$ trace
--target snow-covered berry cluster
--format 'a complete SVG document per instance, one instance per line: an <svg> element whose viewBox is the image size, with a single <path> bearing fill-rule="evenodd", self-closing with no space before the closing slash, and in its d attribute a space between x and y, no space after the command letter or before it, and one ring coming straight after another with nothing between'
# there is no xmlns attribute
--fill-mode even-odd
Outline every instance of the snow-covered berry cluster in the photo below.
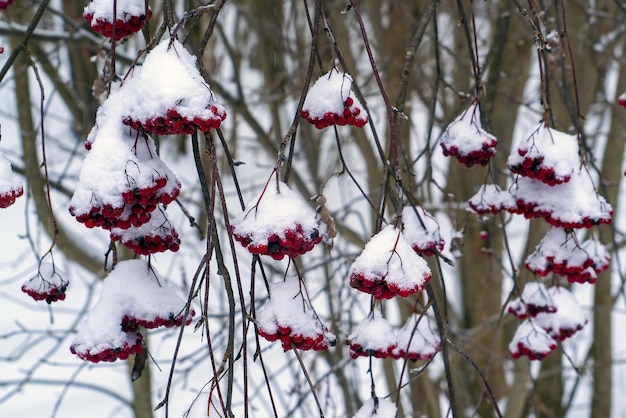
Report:
<svg viewBox="0 0 626 418"><path fill-rule="evenodd" d="M15 0L0 0L0 10L4 10L8 8L13 2Z"/></svg>
<svg viewBox="0 0 626 418"><path fill-rule="evenodd" d="M444 249L445 243L444 239L441 237L439 225L436 219L422 207L418 207L406 206L403 210L401 215L403 226L402 232L405 239L416 253L426 257L434 255Z"/></svg>
<svg viewBox="0 0 626 418"><path fill-rule="evenodd" d="M573 232L568 232L561 228L552 227L546 234L533 253L526 258L525 265L527 269L541 276L546 276L551 273L566 277L570 283L595 283L597 279L597 274L608 268L610 261L610 255L604 246L596 240L591 239L579 244Z"/></svg>
<svg viewBox="0 0 626 418"><path fill-rule="evenodd" d="M420 315L414 314L408 318L404 326L396 332L396 348L393 353L394 359L407 359L413 361L430 361L441 348L440 338L435 333L429 319L426 315Z"/></svg>
<svg viewBox="0 0 626 418"><path fill-rule="evenodd" d="M118 41L133 34L141 29L147 19L152 16L152 12L150 8L146 8L146 4L144 0L92 0L84 9L83 14L83 18L88 21L92 30L108 38L112 38L115 28L115 41Z"/></svg>
<svg viewBox="0 0 626 418"><path fill-rule="evenodd" d="M154 48L147 56L142 66L132 69L132 77L127 80L125 84L129 90L133 90L137 99L127 104L121 121L134 129L141 129L147 133L155 133L159 135L183 135L190 134L198 130L206 132L213 128L219 128L226 117L226 111L223 105L216 102L213 93L196 68L196 58L188 52L180 42L166 39Z"/></svg>
<svg viewBox="0 0 626 418"><path fill-rule="evenodd" d="M53 263L47 262L41 262L39 266L37 274L22 285L21 290L37 301L45 300L49 304L56 301L66 300L66 289L69 282L63 278L63 272L58 269Z"/></svg>
<svg viewBox="0 0 626 418"><path fill-rule="evenodd" d="M513 173L538 180L551 186L568 182L580 163L578 155L578 144L577 137L552 129L542 123L528 135L527 139L521 142L508 158L508 166Z"/></svg>
<svg viewBox="0 0 626 418"><path fill-rule="evenodd" d="M363 127L368 121L368 116L358 99L354 95L352 91L352 77L348 74L342 73L333 68L331 71L321 76L308 91L301 113L302 117L319 129L323 129L333 125L350 125L358 127Z"/></svg>
<svg viewBox="0 0 626 418"><path fill-rule="evenodd" d="M571 292L563 287L553 287L547 290L558 309L553 313L540 313L534 319L535 323L549 334L554 339L562 342L584 328L588 320L582 309Z"/></svg>
<svg viewBox="0 0 626 418"><path fill-rule="evenodd" d="M194 314L193 309L189 310L189 314L185 317L185 301L177 296L173 288L164 284L163 280L147 261L138 259L119 262L103 282L100 298L94 307L88 312L86 317L78 327L78 332L70 347L71 352L84 360L92 362L110 362L120 359L125 359L144 350L143 337L138 328L140 326L148 328L179 326L190 323Z"/></svg>
<svg viewBox="0 0 626 418"><path fill-rule="evenodd" d="M351 358L355 359L362 356L366 357L370 356L378 358L386 358L392 356L397 347L397 343L395 334L390 324L385 318L379 317L364 318L348 337L346 342L349 346L349 354Z"/></svg>
<svg viewBox="0 0 626 418"><path fill-rule="evenodd" d="M392 225L388 225L370 239L361 253L352 264L350 274L350 285L355 288L365 293L371 294L375 299L389 299L395 296L406 297L412 294L423 291L424 286L431 280L431 272L425 260L416 253L405 239L402 232Z"/></svg>
<svg viewBox="0 0 626 418"><path fill-rule="evenodd" d="M610 204L601 196L596 191L588 172L584 168L575 172L567 183L551 186L541 181L525 177L518 177L510 190L516 202L515 206L506 208L510 213L522 214L527 218L543 218L553 226L569 229L589 228L595 225L611 223L613 210Z"/></svg>
<svg viewBox="0 0 626 418"><path fill-rule="evenodd" d="M402 328L397 331L394 330L386 319L382 317L371 316L362 320L348 337L346 342L349 346L349 353L352 359L370 356L380 358L407 359L413 361L429 361L440 349L440 338L434 334L428 316L415 314L410 317Z"/></svg>
<svg viewBox="0 0 626 418"><path fill-rule="evenodd" d="M520 319L525 319L529 317L534 317L538 314L543 312L550 313L556 312L557 308L549 294L544 284L540 282L528 282L524 287L523 291L521 296L511 301L508 306L508 312L514 315Z"/></svg>
<svg viewBox="0 0 626 418"><path fill-rule="evenodd" d="M516 359L526 355L530 360L544 360L557 346L556 342L546 331L539 327L529 320L525 320L519 325L509 346L509 351L512 357Z"/></svg>
<svg viewBox="0 0 626 418"><path fill-rule="evenodd" d="M231 226L234 238L252 254L268 255L277 260L281 260L286 256L293 258L312 250L314 246L322 241L323 233L323 225L318 223L315 212L303 199L282 182L277 185L270 180L259 195L248 204L246 209L233 218Z"/></svg>
<svg viewBox="0 0 626 418"><path fill-rule="evenodd" d="M521 319L525 319L518 327L509 346L509 350L514 359L523 356L527 356L532 360L543 360L556 346L558 341L563 341L572 336L586 325L587 319L573 295L567 289L557 286L546 289L542 283L526 283L521 297L509 303L509 311Z"/></svg>
<svg viewBox="0 0 626 418"><path fill-rule="evenodd" d="M10 162L0 152L0 208L6 208L14 204L16 199L22 196L24 192L22 181L17 175L13 173Z"/></svg>
<svg viewBox="0 0 626 418"><path fill-rule="evenodd" d="M479 103L474 101L448 126L442 137L440 142L444 156L451 156L457 158L458 161L468 167L478 164L485 166L496 153L497 139L482 128Z"/></svg>
<svg viewBox="0 0 626 418"><path fill-rule="evenodd" d="M256 321L259 335L271 342L280 340L285 351L295 348L302 350L313 350L318 351L325 350L336 344L336 338L321 321L308 301L304 299L303 284L297 279L289 278L283 282L270 283L270 297L262 308L257 312Z"/></svg>
<svg viewBox="0 0 626 418"><path fill-rule="evenodd" d="M472 196L468 202L471 209L479 215L496 214L505 209L515 206L515 201L513 196L507 191L503 191L497 184L483 184L477 193Z"/></svg>
<svg viewBox="0 0 626 418"><path fill-rule="evenodd" d="M149 221L139 227L119 228L113 228L110 235L112 240L116 241L120 241L123 245L132 250L137 254L143 255L147 255L159 252L171 251L174 252L178 251L180 244L178 233L167 218L161 208L157 208L151 215Z"/></svg>

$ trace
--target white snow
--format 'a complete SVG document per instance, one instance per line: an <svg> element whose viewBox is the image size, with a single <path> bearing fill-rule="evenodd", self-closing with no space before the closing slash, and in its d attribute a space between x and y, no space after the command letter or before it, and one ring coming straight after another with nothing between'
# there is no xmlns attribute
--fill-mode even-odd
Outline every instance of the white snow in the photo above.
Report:
<svg viewBox="0 0 626 418"><path fill-rule="evenodd" d="M96 20L100 19L109 22L114 22L114 1L112 0L92 0L84 9L84 14L88 14L93 16L92 21L95 25ZM115 17L117 20L128 21L133 16L140 16L145 15L145 0L117 0L117 5L116 6L117 14Z"/></svg>
<svg viewBox="0 0 626 418"><path fill-rule="evenodd" d="M363 351L387 350L388 348L396 346L396 336L389 322L384 317L368 317L363 319L348 337L347 340L351 345L359 345Z"/></svg>
<svg viewBox="0 0 626 418"><path fill-rule="evenodd" d="M489 147L494 147L497 140L494 136L483 129L480 119L480 111L478 101L474 101L451 123L448 126L441 138L441 144L449 149L455 146L458 150L460 155L467 155L474 151L481 150L485 144L494 144Z"/></svg>
<svg viewBox="0 0 626 418"><path fill-rule="evenodd" d="M473 195L468 202L471 208L479 214L494 213L506 208L515 206L515 201L513 196L508 192L503 190L496 184L483 184L478 192Z"/></svg>
<svg viewBox="0 0 626 418"><path fill-rule="evenodd" d="M385 398L377 398L376 400L372 399L368 399L361 407L354 416L353 418L395 418L397 410L395 403Z"/></svg>
<svg viewBox="0 0 626 418"><path fill-rule="evenodd" d="M423 250L431 248L432 249L437 248L440 252L445 244L440 232L440 228L436 219L421 206L415 207L407 206L402 210L403 236L413 249L417 248Z"/></svg>
<svg viewBox="0 0 626 418"><path fill-rule="evenodd" d="M217 108L219 114L224 113L226 109L220 104L216 103L214 95L209 86L202 77L196 67L196 59L179 41L175 40L170 44L170 38L167 37L148 53L142 65L133 68L125 82L123 88L132 93L127 95L123 115L143 122L153 117L166 116L168 109L175 108L181 116L189 118L199 117L203 119L212 119L220 116L211 110L212 105Z"/></svg>
<svg viewBox="0 0 626 418"><path fill-rule="evenodd" d="M531 320L527 319L520 324L517 329L512 340L509 345L509 352L515 357L522 355L528 355L533 360L538 359L537 356L542 357L551 351L556 347L556 341L545 331L537 325L534 324ZM524 352L526 350L529 352Z"/></svg>
<svg viewBox="0 0 626 418"><path fill-rule="evenodd" d="M419 354L421 359L428 359L435 355L440 346L440 339L437 334L433 331L433 326L427 315L421 316L417 314L413 314L408 319L403 327L396 333L397 343L397 347L394 351L394 355L401 357L400 350L410 354L412 353Z"/></svg>
<svg viewBox="0 0 626 418"><path fill-rule="evenodd" d="M536 205L532 212L538 213L547 212L550 218L565 223L583 223L585 217L607 223L611 221L613 211L611 205L601 196L597 192L588 172L584 168L574 173L569 182L554 186L550 186L540 181L525 177L519 176L510 190L516 200L522 200L528 204Z"/></svg>
<svg viewBox="0 0 626 418"><path fill-rule="evenodd" d="M601 242L595 239L591 238L581 243L581 247L593 261L593 268L595 272L600 272L607 269L610 266L611 258L610 252L608 250Z"/></svg>
<svg viewBox="0 0 626 418"><path fill-rule="evenodd" d="M287 184L283 182L278 183L281 190L277 190L276 182L272 179L262 191L246 205L246 209L233 217L231 222L234 232L241 236L246 236L250 238L252 244L266 244L271 235L276 234L281 238L285 238L285 231L295 229L299 223L305 233L310 233L316 230L321 234L321 228L316 219L316 213L301 196L291 190Z"/></svg>
<svg viewBox="0 0 626 418"><path fill-rule="evenodd" d="M351 97L354 102L353 106L357 106L362 109L362 106L358 100L352 93L351 89L352 85L352 78L349 74L340 72L336 69L333 69L320 77L308 91L303 107L303 111L307 111L311 118L315 118L322 119L326 113L330 112L339 115L343 115L345 98Z"/></svg>
<svg viewBox="0 0 626 418"><path fill-rule="evenodd" d="M576 241L573 236L569 234L562 228L552 227L547 232L532 254L527 257L525 264L528 269L535 272L550 270L553 264L564 265L570 269L577 268L584 269L590 261L590 255Z"/></svg>
<svg viewBox="0 0 626 418"><path fill-rule="evenodd" d="M268 334L276 334L279 326L287 327L291 328L291 335L295 334L313 338L320 334L325 334L328 339L335 340L334 335L325 330L326 328L317 316L314 310L304 298L303 292L305 287L300 288L300 282L298 278L288 278L283 282L270 283L270 297L267 301L258 311L256 317L258 327L264 330Z"/></svg>
<svg viewBox="0 0 626 418"><path fill-rule="evenodd" d="M535 324L545 330L549 335L555 339L562 340L569 337L576 332L584 327L588 321L587 316L570 291L562 287L555 286L547 290L557 308L555 313L540 313L534 320Z"/></svg>
<svg viewBox="0 0 626 418"><path fill-rule="evenodd" d="M535 316L539 312L551 312L557 309L544 284L540 282L528 282L525 285L521 296L511 301L508 306L508 310L520 319L522 319L528 316Z"/></svg>
<svg viewBox="0 0 626 418"><path fill-rule="evenodd" d="M407 241L403 238L403 234L392 225L388 225L372 237L356 260L352 263L350 276L361 274L373 280L384 280L389 285L395 285L400 289L411 289L417 287L420 291L430 279L431 271L424 259L415 253Z"/></svg>
<svg viewBox="0 0 626 418"><path fill-rule="evenodd" d="M170 194L180 187L180 183L174 174L158 156L152 138L139 134L123 124L122 119L126 106L135 99L135 92L125 84L113 90L108 98L98 110L95 124L88 137L91 148L84 160L75 191L70 203L75 215L88 214L92 207L109 204L118 209L124 205L123 192L130 190L154 187L156 178L167 178L167 184L158 192Z"/></svg>
<svg viewBox="0 0 626 418"><path fill-rule="evenodd" d="M21 178L12 171L11 163L4 156L0 151L0 194L6 194L23 190L23 184Z"/></svg>
<svg viewBox="0 0 626 418"><path fill-rule="evenodd" d="M176 291L165 283L154 268L145 260L136 259L119 262L104 280L99 300L88 312L85 319L79 324L77 334L73 341L72 346L76 351L95 355L107 349L122 347L124 343L130 341L129 346L134 344L135 332L124 332L121 326L123 318L127 317L139 320L152 321L158 318L169 319L179 317L184 313L185 301L176 295ZM188 319L191 319L192 311Z"/></svg>
<svg viewBox="0 0 626 418"><path fill-rule="evenodd" d="M508 164L510 167L522 164L525 158L542 160L538 167L550 168L554 170L554 175L556 179L562 182L567 180L581 165L580 161L577 136L570 135L548 127L544 123L540 123L538 126L534 127L524 140L521 141L517 148L513 150L508 159ZM525 155L521 157L520 152Z"/></svg>

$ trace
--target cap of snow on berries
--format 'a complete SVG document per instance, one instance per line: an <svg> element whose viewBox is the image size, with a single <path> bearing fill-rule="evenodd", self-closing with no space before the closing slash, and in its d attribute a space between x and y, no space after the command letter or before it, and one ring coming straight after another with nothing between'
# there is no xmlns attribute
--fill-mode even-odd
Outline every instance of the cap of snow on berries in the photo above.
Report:
<svg viewBox="0 0 626 418"><path fill-rule="evenodd" d="M538 180L526 177L518 177L510 189L516 202L514 207L506 208L509 212L522 214L527 218L543 218L549 223L554 226L566 228L589 228L594 225L611 223L613 213L612 207L596 190L588 171L584 167L572 174L570 181L555 186L551 186Z"/></svg>
<svg viewBox="0 0 626 418"><path fill-rule="evenodd" d="M597 274L609 267L610 256L602 244L594 240L589 240L579 244L574 235L561 228L552 227L546 234L533 253L527 257L525 264L526 268L538 275L545 276L551 272L566 277L570 283L594 283L597 279Z"/></svg>
<svg viewBox="0 0 626 418"><path fill-rule="evenodd" d="M246 205L246 209L232 219L231 225L234 238L253 254L267 255L277 260L283 259L285 255L292 258L312 250L315 244L321 243L323 232L319 230L324 226L318 223L315 212L305 200L289 188L285 183L281 182L277 185L276 181L270 180L258 196L253 199Z"/></svg>
<svg viewBox="0 0 626 418"><path fill-rule="evenodd" d="M185 319L185 301L176 295L175 289L165 283L159 275L147 261L138 259L119 262L103 282L99 300L89 311L83 321L78 327L78 332L71 345L70 350L82 359L90 362L111 361L126 359L130 355L143 351L143 338L137 327L153 328L178 326L190 323L194 314L193 309Z"/></svg>
<svg viewBox="0 0 626 418"><path fill-rule="evenodd" d="M421 206L415 207L407 206L402 210L403 236L416 253L425 256L432 256L444 249L445 242L441 236L439 225L436 219Z"/></svg>
<svg viewBox="0 0 626 418"><path fill-rule="evenodd" d="M396 333L397 342L397 346L393 353L393 357L398 359L402 358L406 358L413 361L429 361L440 349L440 339L435 333L427 315L421 315L413 314L408 319L404 326Z"/></svg>
<svg viewBox="0 0 626 418"><path fill-rule="evenodd" d="M395 418L397 413L397 408L395 403L385 398L370 399L365 402L353 417L354 418Z"/></svg>
<svg viewBox="0 0 626 418"><path fill-rule="evenodd" d="M6 159L2 153L0 153L0 208L6 208L12 205L16 199L22 196L24 192L22 180L17 175L13 173L10 162Z"/></svg>
<svg viewBox="0 0 626 418"><path fill-rule="evenodd" d="M543 329L529 319L527 319L519 325L509 346L509 351L513 358L518 358L522 356L527 356L531 360L543 360L550 352L556 348L556 341Z"/></svg>
<svg viewBox="0 0 626 418"><path fill-rule="evenodd" d="M479 215L496 214L504 209L515 206L515 200L512 194L507 191L503 191L497 184L485 184L469 199L468 206Z"/></svg>
<svg viewBox="0 0 626 418"><path fill-rule="evenodd" d="M368 117L362 105L352 91L352 85L353 81L351 75L340 72L334 68L319 78L313 85L308 92L300 115L320 130L333 125L352 125L358 127L363 127L368 121Z"/></svg>
<svg viewBox="0 0 626 418"><path fill-rule="evenodd" d="M528 317L534 317L543 312L551 313L556 312L557 307L550 296L544 284L540 282L528 282L525 285L520 297L512 300L508 305L508 312L514 315L520 319L524 319Z"/></svg>
<svg viewBox="0 0 626 418"><path fill-rule="evenodd" d="M139 31L142 27L146 19L151 17L152 11L148 7L146 16L146 0L93 0L83 9L83 16L88 22L93 31L109 38L113 38L113 29L115 26L115 40L117 41Z"/></svg>
<svg viewBox="0 0 626 418"><path fill-rule="evenodd" d="M148 222L138 227L120 228L112 228L110 236L113 241L119 241L125 246L135 252L135 254L146 255L169 250L173 252L178 251L180 244L178 233L169 220L161 208L157 208L151 215Z"/></svg>
<svg viewBox="0 0 626 418"><path fill-rule="evenodd" d="M396 336L392 328L386 319L382 317L369 317L362 320L355 329L348 337L346 342L349 346L349 353L351 358L355 359L361 356L372 356L378 358L384 358L391 357L397 346Z"/></svg>
<svg viewBox="0 0 626 418"><path fill-rule="evenodd" d="M580 165L578 142L577 137L552 129L542 123L530 132L525 139L521 141L508 158L508 165L512 172L541 181L551 186L569 181L571 177Z"/></svg>
<svg viewBox="0 0 626 418"><path fill-rule="evenodd" d="M302 350L325 350L336 344L336 338L321 321L305 297L306 292L303 288L298 278L287 278L284 282L270 283L270 297L262 307L258 310L256 318L259 333L262 337L271 342L280 340L285 351L295 348Z"/></svg>
<svg viewBox="0 0 626 418"><path fill-rule="evenodd" d="M37 274L22 285L21 290L37 301L45 300L49 304L56 301L64 300L66 296L65 292L69 282L64 277L65 274L51 262L41 262L39 266Z"/></svg>
<svg viewBox="0 0 626 418"><path fill-rule="evenodd" d="M469 167L476 164L487 165L491 157L495 156L496 152L497 141L496 137L484 130L481 125L479 104L478 101L473 101L447 128L441 138L441 145L444 156L453 156L461 163Z"/></svg>
<svg viewBox="0 0 626 418"><path fill-rule="evenodd" d="M123 87L131 92L129 101L126 105L122 119L125 124L137 129L141 128L147 133L155 133L160 135L177 134L190 134L198 130L206 132L213 128L219 128L226 115L224 106L216 102L213 92L200 74L196 67L196 60L179 41L166 38L148 53L143 65L133 68Z"/></svg>
<svg viewBox="0 0 626 418"><path fill-rule="evenodd" d="M118 105L125 99L122 89L112 94L99 110L97 116L96 125L89 136L93 138L90 151L83 162L78 182L70 203L70 212L80 222L89 227L101 227L105 229L137 227L149 222L151 214L159 203L168 204L175 200L180 190L180 183L174 174L157 155L153 140L146 135L136 131L132 132L120 122Z"/></svg>
<svg viewBox="0 0 626 418"><path fill-rule="evenodd" d="M562 341L572 336L583 328L588 321L587 316L570 291L562 287L556 286L547 290L556 307L556 312L552 313L541 313L536 316L534 323L543 329L555 340Z"/></svg>
<svg viewBox="0 0 626 418"><path fill-rule="evenodd" d="M404 238L402 233L392 225L388 225L372 237L356 260L352 264L350 274L350 285L363 292L370 294L377 299L389 299L395 296L406 297L412 294L423 291L424 286L431 280L431 272L425 260L413 251L410 245Z"/></svg>

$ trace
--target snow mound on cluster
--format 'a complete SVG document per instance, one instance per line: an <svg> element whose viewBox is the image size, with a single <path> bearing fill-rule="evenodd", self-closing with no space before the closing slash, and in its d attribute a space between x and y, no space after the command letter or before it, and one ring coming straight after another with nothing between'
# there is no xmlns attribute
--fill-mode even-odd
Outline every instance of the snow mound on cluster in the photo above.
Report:
<svg viewBox="0 0 626 418"><path fill-rule="evenodd" d="M354 416L353 418L396 418L397 409L396 405L391 401L387 399L383 398L378 398L374 399L367 399L361 407Z"/></svg>
<svg viewBox="0 0 626 418"><path fill-rule="evenodd" d="M85 319L78 327L77 334L71 345L71 351L84 360L95 362L123 359L142 350L142 338L138 330L139 326L150 328L161 326L171 327L190 323L194 313L192 309L188 317L184 319L185 301L178 297L174 289L166 284L156 271L147 261L138 259L119 262L103 282L100 298L87 314Z"/></svg>
<svg viewBox="0 0 626 418"><path fill-rule="evenodd" d="M552 227L546 234L533 253L528 256L525 262L526 268L538 275L545 276L551 272L566 277L570 282L586 283L584 282L594 283L597 278L597 274L609 267L610 255L604 246L596 240L591 239L579 244L574 235L562 228Z"/></svg>
<svg viewBox="0 0 626 418"><path fill-rule="evenodd" d="M360 255L356 258L351 267L350 278L351 286L371 295L378 299L388 299L397 295L404 297L417 292L421 292L431 278L431 272L425 260L413 251L401 232L392 225L388 225L370 239Z"/></svg>
<svg viewBox="0 0 626 418"><path fill-rule="evenodd" d="M92 19L103 19L109 21L113 21L114 15L114 1L108 0L92 0L84 9L84 13L92 16ZM139 16L145 14L145 0L116 0L117 18L126 21L132 17L130 16Z"/></svg>
<svg viewBox="0 0 626 418"><path fill-rule="evenodd" d="M203 121L222 121L226 115L224 106L216 102L212 91L200 74L196 67L196 60L178 40L171 40L167 38L162 41L152 50L148 53L142 66L135 67L124 84L124 88L134 93L126 105L123 118L128 125L135 121L145 125L149 121L160 117L164 119L171 116L173 112L179 116L187 119L189 123L201 125ZM178 122L183 123L183 119Z"/></svg>
<svg viewBox="0 0 626 418"><path fill-rule="evenodd" d="M469 206L479 215L496 214L502 210L511 207L515 207L515 200L512 194L507 191L503 191L497 184L484 184L470 199L468 202Z"/></svg>
<svg viewBox="0 0 626 418"><path fill-rule="evenodd" d="M480 119L480 111L478 101L474 101L448 126L441 139L441 145L444 155L456 157L459 161L468 167L470 167L476 164L487 165L489 159L496 154L497 138L483 129Z"/></svg>
<svg viewBox="0 0 626 418"><path fill-rule="evenodd" d="M397 342L397 346L393 354L394 358L407 358L410 360L416 360L429 361L440 349L440 338L434 332L428 316L414 314L408 318L404 326L396 333Z"/></svg>
<svg viewBox="0 0 626 418"><path fill-rule="evenodd" d="M397 344L395 333L391 326L385 318L381 317L369 317L362 320L353 332L348 336L347 341L351 358L355 359L361 356L373 356L379 358L384 358L392 356Z"/></svg>
<svg viewBox="0 0 626 418"><path fill-rule="evenodd" d="M544 284L540 282L528 282L525 285L520 297L511 301L508 306L508 312L522 319L529 317L534 317L543 312L550 313L556 312L557 308L549 294Z"/></svg>
<svg viewBox="0 0 626 418"><path fill-rule="evenodd" d="M553 338L559 341L563 341L573 335L584 327L588 321L587 316L570 291L562 287L555 286L549 289L548 291L557 309L555 313L540 313L534 320L537 325L543 329Z"/></svg>
<svg viewBox="0 0 626 418"><path fill-rule="evenodd" d="M257 313L256 320L260 335L270 341L280 339L284 350L287 351L293 347L305 350L313 349L317 351L326 349L335 345L336 338L321 321L311 306L304 298L302 285L298 278L289 278L283 282L270 283L270 298Z"/></svg>
<svg viewBox="0 0 626 418"><path fill-rule="evenodd" d="M233 217L231 224L234 237L238 241L252 253L269 255L276 259L281 259L286 255L292 258L312 250L314 245L321 242L324 231L319 230L324 226L319 224L315 212L304 199L290 189L286 183L281 182L277 185L270 181L262 191L247 205L245 210Z"/></svg>
<svg viewBox="0 0 626 418"><path fill-rule="evenodd" d="M152 13L148 7L146 16L146 2L143 0L93 0L83 9L83 17L88 21L90 26L95 32L112 39L113 33L113 29L115 26L115 40L117 41L140 30L147 18L151 17Z"/></svg>
<svg viewBox="0 0 626 418"><path fill-rule="evenodd" d="M580 165L578 142L577 137L550 128L542 123L531 131L526 140L521 141L516 150L512 152L508 159L508 165L512 172L537 179L549 185L554 185L568 182Z"/></svg>
<svg viewBox="0 0 626 418"><path fill-rule="evenodd" d="M594 225L610 223L613 215L613 210L610 204L601 196L597 192L589 174L583 167L573 174L569 182L555 186L551 186L538 180L519 176L510 190L516 201L515 207L506 209L511 212L522 214L527 218L536 217L543 218L552 225L565 228L588 228Z"/></svg>
<svg viewBox="0 0 626 418"><path fill-rule="evenodd" d="M556 341L544 330L529 319L527 319L519 325L509 346L509 351L513 358L518 358L523 355L527 356L532 360L543 360L550 352L556 348Z"/></svg>
<svg viewBox="0 0 626 418"><path fill-rule="evenodd" d="M367 115L362 105L352 91L352 78L349 74L340 72L336 69L333 69L320 77L313 85L308 92L300 115L319 129L321 129L335 124L340 125L353 125L359 127L363 126L367 123L368 119Z"/></svg>
<svg viewBox="0 0 626 418"><path fill-rule="evenodd" d="M407 206L402 210L403 235L414 251L421 255L428 256L436 255L436 251L442 251L446 242L441 237L439 224L435 218L422 207L415 207Z"/></svg>

